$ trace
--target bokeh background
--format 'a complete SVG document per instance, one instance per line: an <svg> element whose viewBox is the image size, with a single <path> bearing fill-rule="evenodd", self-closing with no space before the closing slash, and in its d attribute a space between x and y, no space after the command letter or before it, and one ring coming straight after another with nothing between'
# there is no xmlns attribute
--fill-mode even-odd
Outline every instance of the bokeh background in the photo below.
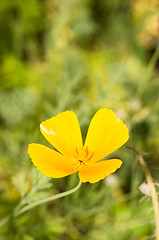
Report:
<svg viewBox="0 0 159 240"><path fill-rule="evenodd" d="M79 182L76 174L60 179L51 179L40 174L32 164L27 151L28 143L36 142L50 146L40 133L39 125L42 121L68 109L74 111L78 117L84 138L92 116L101 107L113 109L129 128L130 134L130 139L126 145L134 147L143 154L144 158L155 181L159 181L159 86L159 59L158 34L159 30L158 5L158 0L108 0L10 0L0 0L0 167L0 218L2 219L10 213L21 199L34 189L29 196L31 201L59 193L74 187ZM46 204L41 205L14 219L0 229L0 240L7 240L60 240L123 240L154 239L154 216L148 185L140 186L145 180L145 175L133 152L124 146L110 156L122 159L124 164L121 169L104 180L94 184L83 184L78 192L65 198Z"/></svg>

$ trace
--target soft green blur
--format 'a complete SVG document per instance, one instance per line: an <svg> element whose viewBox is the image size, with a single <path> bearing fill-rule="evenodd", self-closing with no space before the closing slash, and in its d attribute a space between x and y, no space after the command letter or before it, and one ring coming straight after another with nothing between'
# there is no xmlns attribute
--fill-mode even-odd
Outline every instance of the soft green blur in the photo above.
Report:
<svg viewBox="0 0 159 240"><path fill-rule="evenodd" d="M36 191L31 198L38 199L55 194L73 188L79 182L76 174L60 179L50 179L40 174L32 164L27 151L28 143L40 143L50 146L41 134L39 128L41 122L65 110L73 110L78 117L84 138L93 114L101 107L109 108L115 111L128 127L130 132L130 139L126 145L134 147L142 153L155 181L159 181L158 173L159 165L159 60L157 14L157 0L151 0L151 7L147 0L128 0L34 0L0 0L0 7L0 218L7 216L23 197L36 185ZM139 190L139 186L145 181L144 173L133 152L124 146L110 156L122 159L123 164L120 170L106 179L95 184L83 184L75 194L48 204L44 204L31 210L19 217L11 220L9 224L0 229L0 240L7 240L108 240L134 240L143 239L154 234L153 213L151 199Z"/></svg>

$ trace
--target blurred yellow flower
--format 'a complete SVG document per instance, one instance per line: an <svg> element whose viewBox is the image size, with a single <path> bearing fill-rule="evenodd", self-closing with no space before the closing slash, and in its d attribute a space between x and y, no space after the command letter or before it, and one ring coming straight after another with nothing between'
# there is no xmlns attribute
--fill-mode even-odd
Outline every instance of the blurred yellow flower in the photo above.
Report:
<svg viewBox="0 0 159 240"><path fill-rule="evenodd" d="M123 145L128 140L129 136L127 128L120 118L119 119L112 110L101 108L93 117L89 127L84 146L83 145L81 132L78 120L74 112L72 111L65 111L41 123L40 128L43 135L59 152L56 151L40 144L33 143L29 145L28 151L33 163L41 172L47 176L55 178L59 178L78 172L79 177L82 182L86 182L95 183L116 171L122 165L122 161L118 159L114 159L102 161L99 161Z"/></svg>

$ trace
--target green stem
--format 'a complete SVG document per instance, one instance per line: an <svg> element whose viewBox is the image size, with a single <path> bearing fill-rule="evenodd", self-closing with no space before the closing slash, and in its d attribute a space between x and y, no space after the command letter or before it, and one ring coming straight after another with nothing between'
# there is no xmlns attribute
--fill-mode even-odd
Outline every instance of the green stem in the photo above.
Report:
<svg viewBox="0 0 159 240"><path fill-rule="evenodd" d="M26 206L25 206L18 210L17 211L16 207L12 214L8 216L2 220L0 222L0 227L1 227L7 223L12 217L16 217L29 210L41 204L61 198L71 194L77 191L80 187L82 183L83 182L79 181L78 185L74 188L65 192L49 197L45 198L30 204Z"/></svg>
<svg viewBox="0 0 159 240"><path fill-rule="evenodd" d="M1 227L7 223L8 221L9 223L9 219L10 220L12 215L10 215L6 217L0 221L0 227Z"/></svg>
<svg viewBox="0 0 159 240"><path fill-rule="evenodd" d="M30 204L29 205L24 207L21 209L16 213L15 212L15 216L18 216L27 211L41 204L51 201L56 200L56 199L64 197L73 193L78 190L82 183L83 182L79 181L78 185L74 188L65 192L49 197L46 198L35 202Z"/></svg>

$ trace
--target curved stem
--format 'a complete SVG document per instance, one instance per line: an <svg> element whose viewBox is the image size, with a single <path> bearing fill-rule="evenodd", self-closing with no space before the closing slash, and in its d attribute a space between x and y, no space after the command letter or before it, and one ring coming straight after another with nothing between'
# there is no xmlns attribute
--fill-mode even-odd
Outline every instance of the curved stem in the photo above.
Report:
<svg viewBox="0 0 159 240"><path fill-rule="evenodd" d="M29 205L24 207L18 211L15 215L16 216L18 216L27 211L41 204L51 201L56 200L56 199L64 197L73 193L78 190L82 183L83 182L79 181L78 185L74 188L65 192L58 194L54 196L48 197L43 199L30 204Z"/></svg>
<svg viewBox="0 0 159 240"><path fill-rule="evenodd" d="M23 207L20 209L19 210L15 208L15 209L12 214L8 216L0 221L0 227L1 227L7 223L11 218L12 217L16 217L29 210L41 204L46 203L50 201L56 200L56 199L64 197L73 193L77 191L80 187L82 183L83 182L79 181L78 185L74 188L65 192L52 196L42 199L28 205Z"/></svg>

